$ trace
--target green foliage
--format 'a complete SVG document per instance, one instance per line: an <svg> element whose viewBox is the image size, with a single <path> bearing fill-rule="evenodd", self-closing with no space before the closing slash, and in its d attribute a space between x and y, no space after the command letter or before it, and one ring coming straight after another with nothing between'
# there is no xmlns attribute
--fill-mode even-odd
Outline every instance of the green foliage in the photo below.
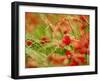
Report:
<svg viewBox="0 0 100 81"><path fill-rule="evenodd" d="M70 46L66 46L65 48L70 51L73 51L74 47L73 45L68 45Z"/></svg>
<svg viewBox="0 0 100 81"><path fill-rule="evenodd" d="M72 30L71 35L73 35L76 39L80 39L81 34L80 31L80 27L79 29L80 25L76 23L72 23L71 26L72 26Z"/></svg>
<svg viewBox="0 0 100 81"><path fill-rule="evenodd" d="M45 31L46 25L42 24L38 25L34 32L34 38L36 39L40 39L42 37L40 36L45 36Z"/></svg>
<svg viewBox="0 0 100 81"><path fill-rule="evenodd" d="M90 31L88 26L87 28L86 26L85 31L87 33Z"/></svg>
<svg viewBox="0 0 100 81"><path fill-rule="evenodd" d="M32 40L33 39L33 35L29 33L26 33L25 38L27 40Z"/></svg>
<svg viewBox="0 0 100 81"><path fill-rule="evenodd" d="M89 59L89 55L87 54L85 54L84 57L87 61Z"/></svg>
<svg viewBox="0 0 100 81"><path fill-rule="evenodd" d="M43 36L46 36L51 38L51 31L49 27L47 25L43 24L38 24L40 25L37 25L35 30L34 31L34 35L33 33L34 39L39 39Z"/></svg>
<svg viewBox="0 0 100 81"><path fill-rule="evenodd" d="M55 53L62 55L65 55L66 49L64 48L65 49L57 48L56 47Z"/></svg>

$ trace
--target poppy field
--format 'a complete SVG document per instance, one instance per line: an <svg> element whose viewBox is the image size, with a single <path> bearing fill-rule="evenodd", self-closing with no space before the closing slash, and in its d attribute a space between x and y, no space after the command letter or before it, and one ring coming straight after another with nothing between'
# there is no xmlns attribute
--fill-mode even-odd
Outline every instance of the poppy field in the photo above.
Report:
<svg viewBox="0 0 100 81"><path fill-rule="evenodd" d="M90 49L90 37L89 16L87 15L68 14L64 14L46 13L41 13L25 12L25 68L32 68L49 67L64 67L71 66L69 67L76 66L80 66L89 65Z"/></svg>

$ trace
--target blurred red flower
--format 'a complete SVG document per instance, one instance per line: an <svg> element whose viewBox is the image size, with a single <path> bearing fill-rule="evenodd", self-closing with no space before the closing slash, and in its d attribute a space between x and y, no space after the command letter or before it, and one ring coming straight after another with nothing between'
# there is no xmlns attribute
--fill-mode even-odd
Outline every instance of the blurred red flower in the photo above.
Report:
<svg viewBox="0 0 100 81"><path fill-rule="evenodd" d="M69 45L71 42L71 40L69 36L64 36L62 40L62 41L65 45Z"/></svg>
<svg viewBox="0 0 100 81"><path fill-rule="evenodd" d="M66 52L66 56L69 58L71 58L71 53L68 49Z"/></svg>
<svg viewBox="0 0 100 81"><path fill-rule="evenodd" d="M32 41L28 40L27 42L26 40L26 45L31 46L32 45Z"/></svg>

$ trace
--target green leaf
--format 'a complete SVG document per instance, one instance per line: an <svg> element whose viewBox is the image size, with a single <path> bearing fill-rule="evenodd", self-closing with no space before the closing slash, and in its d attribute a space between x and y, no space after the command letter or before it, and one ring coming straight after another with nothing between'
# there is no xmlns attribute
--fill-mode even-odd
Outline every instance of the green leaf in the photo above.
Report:
<svg viewBox="0 0 100 81"><path fill-rule="evenodd" d="M74 36L74 32L72 32L68 33L72 36Z"/></svg>
<svg viewBox="0 0 100 81"><path fill-rule="evenodd" d="M73 45L69 45L65 47L67 50L73 51L74 47Z"/></svg>
<svg viewBox="0 0 100 81"><path fill-rule="evenodd" d="M87 61L89 59L89 55L87 54L86 53L84 57Z"/></svg>
<svg viewBox="0 0 100 81"><path fill-rule="evenodd" d="M52 32L49 26L46 26L45 31L45 35L51 39L52 37Z"/></svg>
<svg viewBox="0 0 100 81"><path fill-rule="evenodd" d="M87 33L90 31L88 26L87 28L86 26L85 31Z"/></svg>
<svg viewBox="0 0 100 81"><path fill-rule="evenodd" d="M79 28L80 30L79 26L80 28L79 24L74 23L73 25L72 23L72 28L73 32L72 30L74 36L78 39L80 39L81 35Z"/></svg>
<svg viewBox="0 0 100 81"><path fill-rule="evenodd" d="M40 25L36 26L36 30L35 28L34 33L33 35L35 39L39 39L43 36L47 36L47 37L51 38L51 31L50 27L45 24L41 23L43 24L38 24Z"/></svg>
<svg viewBox="0 0 100 81"><path fill-rule="evenodd" d="M26 33L25 36L25 40L32 40L33 39L33 35L29 33Z"/></svg>
<svg viewBox="0 0 100 81"><path fill-rule="evenodd" d="M45 36L46 35L45 31L46 25L44 24L38 24L40 25L36 26L36 29L34 31L34 35L33 35L35 39L40 39L42 37L40 36Z"/></svg>
<svg viewBox="0 0 100 81"><path fill-rule="evenodd" d="M61 55L65 55L66 49L56 48L55 53L57 53Z"/></svg>

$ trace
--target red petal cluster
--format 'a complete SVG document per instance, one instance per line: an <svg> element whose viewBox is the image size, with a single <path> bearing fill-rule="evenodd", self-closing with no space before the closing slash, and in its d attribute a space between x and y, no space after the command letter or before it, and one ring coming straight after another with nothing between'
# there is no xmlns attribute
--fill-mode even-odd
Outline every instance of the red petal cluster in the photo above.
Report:
<svg viewBox="0 0 100 81"><path fill-rule="evenodd" d="M64 36L62 40L62 41L65 45L69 45L71 42L71 40L69 36Z"/></svg>
<svg viewBox="0 0 100 81"><path fill-rule="evenodd" d="M26 45L31 46L32 45L32 41L28 40L27 42L26 40Z"/></svg>

